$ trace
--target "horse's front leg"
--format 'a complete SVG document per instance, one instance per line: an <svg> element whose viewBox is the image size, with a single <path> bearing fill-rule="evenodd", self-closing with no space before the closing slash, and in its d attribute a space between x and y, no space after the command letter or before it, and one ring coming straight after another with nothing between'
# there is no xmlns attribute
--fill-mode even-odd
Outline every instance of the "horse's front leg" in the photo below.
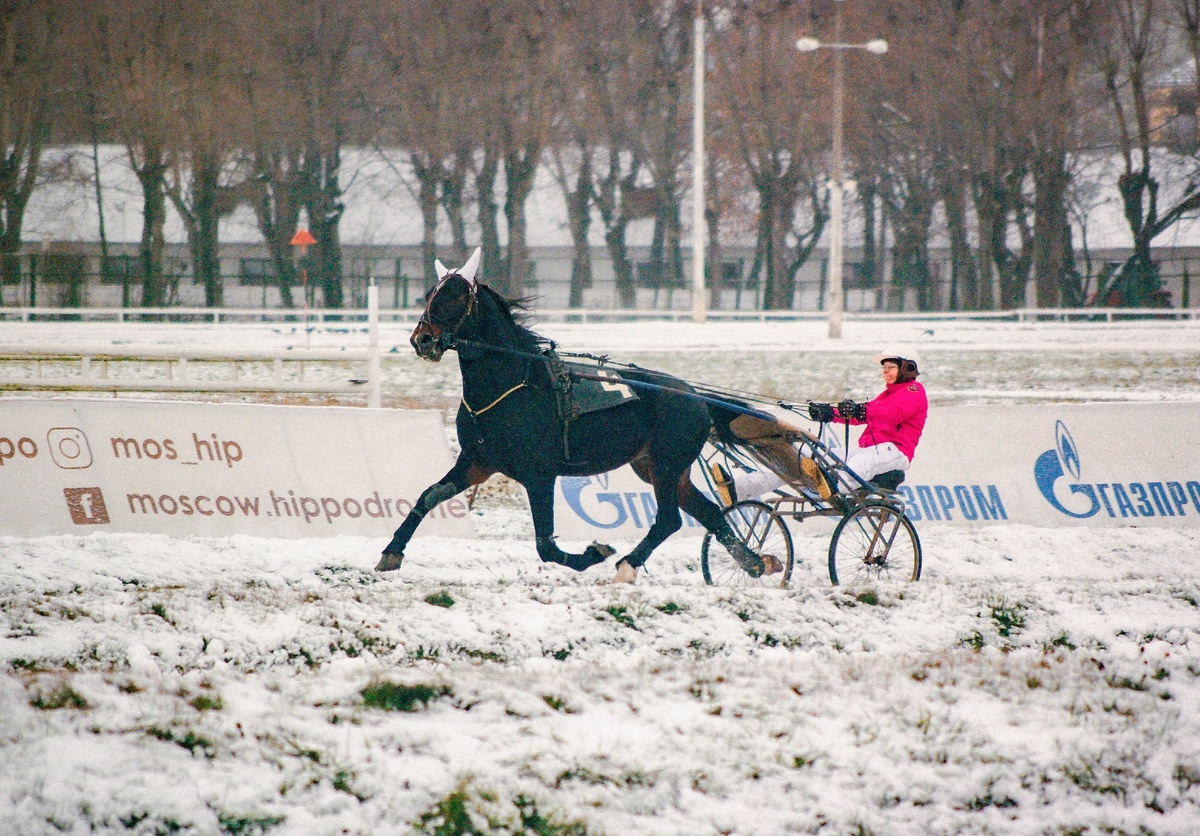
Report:
<svg viewBox="0 0 1200 836"><path fill-rule="evenodd" d="M559 548L554 539L554 499L555 479L551 479L523 484L526 489L535 531L537 552L543 562L556 563L580 571L602 562L614 553L614 549L607 545L592 542L582 554L568 553Z"/></svg>
<svg viewBox="0 0 1200 836"><path fill-rule="evenodd" d="M400 567L404 557L404 550L415 531L425 516L439 504L466 490L470 486L482 483L495 472L480 461L472 448L464 448L455 464L442 479L425 490L394 534L390 543L386 546L376 567L376 571L390 571Z"/></svg>

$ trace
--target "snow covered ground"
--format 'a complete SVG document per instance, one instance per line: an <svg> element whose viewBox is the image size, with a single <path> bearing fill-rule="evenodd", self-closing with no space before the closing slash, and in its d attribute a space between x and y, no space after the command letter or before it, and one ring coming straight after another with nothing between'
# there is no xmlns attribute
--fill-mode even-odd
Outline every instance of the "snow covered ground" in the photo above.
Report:
<svg viewBox="0 0 1200 836"><path fill-rule="evenodd" d="M1200 531L1194 528L1045 529L1020 526L922 529L926 568L918 584L832 589L822 566L829 530L814 522L793 526L800 565L790 590L738 591L703 586L695 540L668 540L635 587L607 584L612 564L580 574L538 563L520 498L501 483L482 494L474 512L479 541L417 538L401 571L380 577L371 568L386 537L301 541L102 535L0 541L0 834L109 832L327 834L451 833L762 834L803 833L1200 833ZM918 343L933 403L1004 403L1016 400L1196 400L1200 391L1200 323L1137 323L1124 325L850 324L841 344L826 340L822 324L544 326L565 349L604 352L708 382L793 398L874 393L879 384L868 357L883 342ZM297 335L272 325L230 328L5 323L1 343L22 341L288 345ZM456 396L454 367L412 363L399 328L384 337L401 351L386 362L387 398L450 407ZM312 334L314 346L360 339L354 332Z"/></svg>

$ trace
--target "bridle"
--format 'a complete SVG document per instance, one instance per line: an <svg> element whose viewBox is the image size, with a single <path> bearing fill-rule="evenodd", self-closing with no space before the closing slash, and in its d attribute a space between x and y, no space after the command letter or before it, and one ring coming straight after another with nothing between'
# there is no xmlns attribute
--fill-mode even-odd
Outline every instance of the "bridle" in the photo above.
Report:
<svg viewBox="0 0 1200 836"><path fill-rule="evenodd" d="M432 304L447 283L452 278L463 278L459 273L453 272L445 275L434 288L428 298L423 312L417 324L437 331L439 343L444 350L453 347L456 334L476 308L478 299L477 284L473 281L464 279L467 283L469 291L467 301L462 314L453 325L440 323L435 320L431 313Z"/></svg>

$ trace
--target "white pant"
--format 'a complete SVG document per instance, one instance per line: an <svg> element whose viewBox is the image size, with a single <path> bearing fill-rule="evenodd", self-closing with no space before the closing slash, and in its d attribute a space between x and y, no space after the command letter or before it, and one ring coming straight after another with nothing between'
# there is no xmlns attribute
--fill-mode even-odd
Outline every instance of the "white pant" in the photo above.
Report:
<svg viewBox="0 0 1200 836"><path fill-rule="evenodd" d="M882 473L893 470L907 471L910 465L908 459L891 441L863 448L853 447L847 456L842 448L833 448L833 452L847 464L861 478L868 481ZM785 483L785 479L773 471L765 469L751 472L738 471L734 475L735 492L739 499L750 499L773 491ZM838 487L838 491L844 493L861 488L857 482L850 484L844 480Z"/></svg>
<svg viewBox="0 0 1200 836"><path fill-rule="evenodd" d="M865 447L855 447L843 458L850 469L863 479L869 481L880 474L893 470L907 471L910 465L909 459L891 442ZM859 488L859 484L847 485L839 485L839 491L843 492ZM841 456L841 449L835 451Z"/></svg>

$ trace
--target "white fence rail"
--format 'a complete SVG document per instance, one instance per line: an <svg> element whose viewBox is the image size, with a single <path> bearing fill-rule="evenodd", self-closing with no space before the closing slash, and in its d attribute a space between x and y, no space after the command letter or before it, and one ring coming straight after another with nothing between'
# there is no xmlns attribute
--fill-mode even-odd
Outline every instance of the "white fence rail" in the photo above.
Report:
<svg viewBox="0 0 1200 836"><path fill-rule="evenodd" d="M0 346L0 362L33 364L34 377L0 373L0 391L152 391L333 394L365 394L368 407L379 407L381 402L381 376L378 334L378 307L375 287L369 290L368 310L354 313L367 318L368 344L366 348L337 350L299 349L280 351L253 349L199 349L150 347L77 346L66 352L59 346L28 345ZM345 380L305 380L305 363L361 363L362 374ZM110 367L124 363L164 364L166 377L110 376ZM230 365L233 378L212 379L190 374L189 362ZM241 377L240 363L271 364L271 375ZM53 370L51 375L43 374L47 365ZM64 373L59 368L65 365L73 368Z"/></svg>
<svg viewBox="0 0 1200 836"><path fill-rule="evenodd" d="M0 307L0 321L71 320L83 321L228 323L235 322L291 322L311 327L333 327L369 321L371 315L369 307L365 309L322 309L246 308L168 307L150 308L122 308ZM1023 308L1000 311L926 312L848 312L843 316L850 321L988 321L1030 322L1045 321L1115 322L1144 319L1167 320L1200 320L1200 308ZM575 309L539 309L536 316L543 321L567 322L691 321L692 309L666 310L579 308ZM707 320L728 322L799 321L823 321L829 314L819 311L708 310ZM390 322L415 324L422 312L421 308L378 309L377 318Z"/></svg>

